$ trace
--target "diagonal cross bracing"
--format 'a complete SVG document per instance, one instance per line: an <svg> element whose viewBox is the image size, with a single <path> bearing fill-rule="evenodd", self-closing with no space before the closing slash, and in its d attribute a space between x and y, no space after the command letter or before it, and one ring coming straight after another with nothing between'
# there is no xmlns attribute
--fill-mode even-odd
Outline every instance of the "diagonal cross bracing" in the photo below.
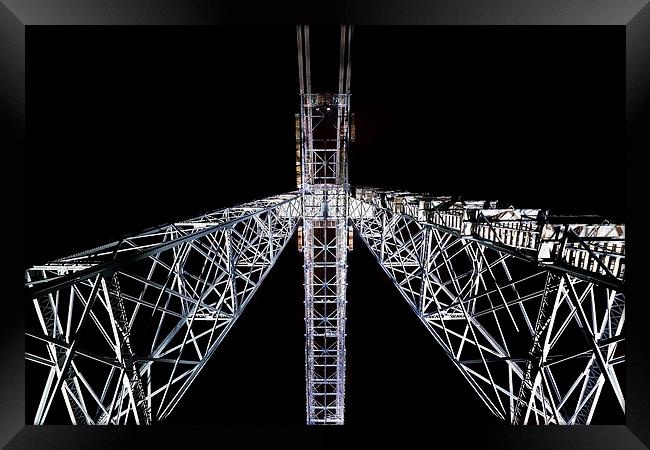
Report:
<svg viewBox="0 0 650 450"><path fill-rule="evenodd" d="M302 195L289 193L206 214L184 221L157 227L108 245L29 269L26 274L28 294L33 303L28 316L27 360L50 368L43 380L43 390L34 420L36 424L48 423L51 405L59 401L66 409L72 423L106 424L145 424L159 421L170 414L241 313L275 262L296 228L302 213Z"/></svg>
<svg viewBox="0 0 650 450"><path fill-rule="evenodd" d="M455 202L448 198L362 188L349 200L350 220L382 268L447 355L493 414L512 423L554 423L561 424L590 423L603 386L611 389L624 412L621 365L625 302L621 289L624 277L624 225L596 224L550 223L535 210L499 210L490 202Z"/></svg>
<svg viewBox="0 0 650 450"><path fill-rule="evenodd" d="M306 412L308 424L342 424L344 419L345 375L345 337L348 233L347 174L345 170L347 151L349 104L347 95L303 94L301 98L301 146L302 178L300 183L303 194L303 225L301 231L301 245L304 256L305 314L306 336L305 360L306 370Z"/></svg>
<svg viewBox="0 0 650 450"><path fill-rule="evenodd" d="M312 93L309 26L297 26L300 110L296 117L296 191L219 210L124 237L108 244L26 270L28 301L26 358L41 389L34 407L34 424L52 423L52 410L64 411L72 424L148 424L168 418L245 308L297 228L299 249L304 253L306 416L307 424L344 424L345 406L347 252L351 249L352 225L394 285L461 374L493 415L515 424L590 424L603 391L608 388L623 412L625 404L623 381L625 304L625 225L594 220L594 216L557 218L540 209L498 208L496 202L462 201L457 198L360 188L350 195L347 154L355 130L350 110L350 59L352 27L341 26L338 94Z"/></svg>

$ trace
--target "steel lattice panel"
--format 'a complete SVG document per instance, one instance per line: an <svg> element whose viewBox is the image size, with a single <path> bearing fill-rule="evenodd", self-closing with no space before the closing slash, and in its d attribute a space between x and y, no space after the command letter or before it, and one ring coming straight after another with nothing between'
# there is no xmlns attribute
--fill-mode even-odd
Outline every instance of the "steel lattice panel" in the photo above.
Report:
<svg viewBox="0 0 650 450"><path fill-rule="evenodd" d="M356 196L350 199L350 218L360 236L399 291L463 376L493 414L512 423L590 424L603 387L608 384L624 411L625 402L621 385L623 354L624 297L615 282L622 280L624 265L624 226L593 226L591 234L564 246L542 221L526 219L527 211L520 213L513 210L502 223L472 222L472 205L454 208L445 203L438 211L431 205L409 210L407 201L417 205L424 196L358 188ZM577 251L589 257L576 259L573 266L566 267L567 255ZM488 202L477 202L477 211L490 206ZM565 230L575 225L562 225Z"/></svg>
<svg viewBox="0 0 650 450"><path fill-rule="evenodd" d="M27 270L27 286L32 289L32 304L27 317L26 357L30 364L35 363L48 368L42 382L43 390L33 423L48 423L48 414L54 402L61 402L73 424L144 424L163 419L169 415L241 313L275 262L296 228L301 211L302 197L293 193L257 201L156 228L105 246Z"/></svg>

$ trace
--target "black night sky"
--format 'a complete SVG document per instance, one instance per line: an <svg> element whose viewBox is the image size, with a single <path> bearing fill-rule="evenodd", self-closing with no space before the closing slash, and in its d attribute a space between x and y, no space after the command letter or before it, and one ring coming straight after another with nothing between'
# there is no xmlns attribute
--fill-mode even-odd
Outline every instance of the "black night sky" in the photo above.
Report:
<svg viewBox="0 0 650 450"><path fill-rule="evenodd" d="M29 125L26 160L26 265L34 265L92 247L151 226L294 189L294 120L298 99L295 27L31 28L27 34L27 117ZM546 207L553 212L598 214L612 220L625 221L624 180L625 35L622 27L362 27L353 30L351 110L356 114L357 140L350 149L350 174L352 185L368 185L500 201L520 207ZM366 423L402 423L414 426L453 423L498 423L446 358L357 238L349 260L346 427ZM302 262L294 238L241 318L169 420L174 423L254 423L303 424L305 415ZM316 85L335 90L338 71L338 28L312 29L312 69ZM593 423L620 421L622 417L597 416Z"/></svg>

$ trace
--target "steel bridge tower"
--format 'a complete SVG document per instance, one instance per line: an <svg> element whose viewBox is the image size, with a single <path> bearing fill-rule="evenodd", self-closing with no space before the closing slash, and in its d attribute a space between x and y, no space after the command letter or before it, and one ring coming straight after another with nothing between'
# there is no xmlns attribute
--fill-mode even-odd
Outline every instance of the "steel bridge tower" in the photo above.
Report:
<svg viewBox="0 0 650 450"><path fill-rule="evenodd" d="M350 112L350 58L352 27L341 26L338 93L313 93L311 83L309 26L298 26L297 33L301 109L296 117L296 169L298 190L156 227L81 253L27 269L26 369L35 374L35 365L46 368L39 386L34 424L50 423L53 403L63 404L72 424L151 424L169 416L241 314L296 230L304 261L305 316L306 424L344 424L347 257L354 229L423 325L491 413L512 424L590 424L604 388L609 389L621 410L625 411L623 381L625 302L625 225L612 223L595 216L555 216L542 209L499 208L494 201L465 201L456 198L370 188L351 189L348 179L347 153L353 129Z"/></svg>
<svg viewBox="0 0 650 450"><path fill-rule="evenodd" d="M297 27L299 56L300 104L297 144L298 183L302 197L302 226L299 230L300 246L304 254L305 316L306 332L306 387L308 424L342 424L344 420L346 288L348 237L348 203L349 189L347 167L347 153L349 141L349 113L350 47L351 28L343 26L341 30L339 93L311 93L309 27Z"/></svg>

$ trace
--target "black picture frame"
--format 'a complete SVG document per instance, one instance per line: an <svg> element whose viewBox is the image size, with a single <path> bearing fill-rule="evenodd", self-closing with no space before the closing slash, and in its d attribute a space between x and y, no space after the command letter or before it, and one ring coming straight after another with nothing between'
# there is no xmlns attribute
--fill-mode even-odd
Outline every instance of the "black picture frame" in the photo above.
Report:
<svg viewBox="0 0 650 450"><path fill-rule="evenodd" d="M6 282L16 290L4 297L3 314L4 324L0 329L0 381L0 443L10 448L118 448L199 446L206 442L228 448L257 448L297 446L339 445L349 436L345 427L323 431L303 428L246 426L232 427L175 426L139 428L45 426L37 427L24 425L24 341L22 291L23 269L21 244L24 240L22 221L25 198L21 195L24 184L24 151L29 129L25 114L25 33L31 25L162 24L197 25L233 23L316 23L488 25L589 25L593 24L626 27L626 124L627 140L625 192L628 230L627 281L628 301L626 395L626 425L575 427L485 427L470 431L460 420L456 429L435 430L407 429L389 429L380 425L363 430L355 430L355 440L360 438L369 443L396 438L400 444L409 447L423 441L435 446L457 438L460 447L482 445L491 448L538 448L641 449L650 446L650 413L647 375L650 371L650 358L647 350L648 332L645 321L648 311L643 286L648 246L643 227L644 205L641 201L648 190L647 178L650 118L650 5L643 1L628 0L615 2L551 1L524 2L512 0L478 3L467 0L452 2L372 2L337 2L333 5L283 4L254 5L203 0L184 2L180 0L113 1L87 0L6 0L0 7L0 118L10 131L2 136L7 139L2 180L7 213L5 223L6 255L10 255Z"/></svg>

